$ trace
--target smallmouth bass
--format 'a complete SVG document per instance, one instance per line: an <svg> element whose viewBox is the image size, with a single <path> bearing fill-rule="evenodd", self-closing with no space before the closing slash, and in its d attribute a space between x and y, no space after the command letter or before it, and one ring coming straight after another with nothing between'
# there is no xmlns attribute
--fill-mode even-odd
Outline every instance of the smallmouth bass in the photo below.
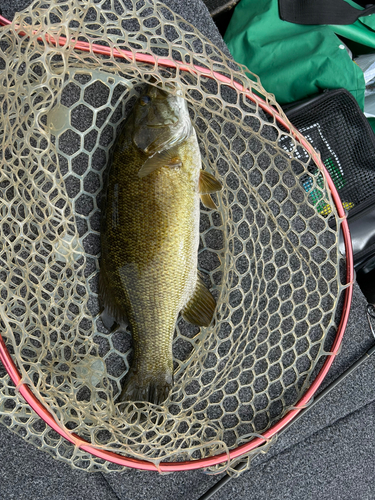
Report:
<svg viewBox="0 0 375 500"><path fill-rule="evenodd" d="M200 199L209 208L217 208L209 194L221 189L221 183L210 174L201 169L201 158L196 134L190 119L186 101L179 95L173 95L149 84L123 125L116 141L108 174L101 224L101 255L99 285L99 297L104 310L119 324L129 323L133 336L134 357L118 401L147 401L159 405L167 398L173 383L172 341L179 312L190 323L200 326L209 326L217 303L197 273L197 256L199 241Z"/></svg>

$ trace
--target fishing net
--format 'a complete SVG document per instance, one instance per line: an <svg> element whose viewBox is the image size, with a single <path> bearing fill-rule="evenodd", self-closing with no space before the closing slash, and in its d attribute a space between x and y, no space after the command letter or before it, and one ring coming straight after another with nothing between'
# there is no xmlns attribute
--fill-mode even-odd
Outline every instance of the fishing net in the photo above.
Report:
<svg viewBox="0 0 375 500"><path fill-rule="evenodd" d="M157 0L37 1L0 31L1 250L0 293L1 334L22 378L17 388L5 371L0 372L0 421L29 442L77 468L104 472L123 468L82 449L78 436L91 444L92 448L155 464L203 459L221 454L231 467L230 451L255 439L267 445L268 439L260 437L294 407L310 386L332 345L338 323L340 294L346 286L340 277L340 256L338 249L339 218L322 170L316 166L310 155L275 118L277 103L263 90L257 77L233 62L190 25ZM104 173L119 124L130 111L146 81L174 92L176 82L183 90L197 134L205 168L222 181L224 189L214 197L218 207L216 211L201 207L199 269L218 302L213 325L201 330L179 319L174 340L175 386L162 407L143 402L116 404L117 396L131 356L131 331L108 332L100 317L98 295L100 207ZM21 383L26 384L70 438L70 442L46 425L18 394ZM138 60L139 54L150 55L152 64ZM117 57L122 50L129 51L122 58Z"/></svg>

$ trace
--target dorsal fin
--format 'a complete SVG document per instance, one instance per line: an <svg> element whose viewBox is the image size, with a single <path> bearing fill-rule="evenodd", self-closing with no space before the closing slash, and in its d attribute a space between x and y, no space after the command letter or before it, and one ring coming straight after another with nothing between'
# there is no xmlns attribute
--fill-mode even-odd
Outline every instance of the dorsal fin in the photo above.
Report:
<svg viewBox="0 0 375 500"><path fill-rule="evenodd" d="M124 306L119 304L113 292L108 275L107 274L106 269L102 261L100 266L99 281L99 300L100 304L103 309L101 316L103 323L107 329L111 329L114 322L123 325L128 323L128 321Z"/></svg>
<svg viewBox="0 0 375 500"><path fill-rule="evenodd" d="M182 311L182 315L185 320L194 325L207 327L211 323L216 306L216 302L210 291L206 287L202 279L198 275L196 286L192 296Z"/></svg>

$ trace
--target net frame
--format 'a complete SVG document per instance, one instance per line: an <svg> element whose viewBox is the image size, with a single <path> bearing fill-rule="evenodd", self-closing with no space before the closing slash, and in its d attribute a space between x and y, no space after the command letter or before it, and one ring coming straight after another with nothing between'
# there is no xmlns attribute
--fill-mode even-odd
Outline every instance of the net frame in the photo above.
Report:
<svg viewBox="0 0 375 500"><path fill-rule="evenodd" d="M162 462L157 466L153 463L121 456L111 452L96 448L75 434L67 433L61 428L52 415L34 395L26 384L22 382L22 378L7 348L3 339L0 334L0 358L17 389L30 406L52 429L79 448L97 457L122 466L147 470L157 470L161 472L169 472L198 469L210 467L238 458L258 448L273 437L285 426L296 417L299 412L307 405L320 386L340 349L341 343L348 319L351 303L354 274L350 234L345 212L335 186L319 156L303 136L269 104L259 96L246 90L242 85L217 72L198 66L194 66L194 70L197 74L217 80L245 93L246 97L257 103L264 112L271 116L293 136L306 150L319 168L324 174L339 217L345 245L346 255L346 282L344 294L344 303L341 318L333 344L332 350L309 389L293 408L278 422L260 436L228 452L211 457L187 462L167 463ZM148 64L158 67L176 68L176 63L169 59L157 59L150 55L117 50L98 45L92 46L84 42L76 42L75 49L105 55L111 54L116 57ZM63 36L57 40L50 36L45 38L48 43L64 46L65 42ZM179 70L184 71L191 71L191 67L184 66L179 63ZM12 23L0 16L0 26Z"/></svg>

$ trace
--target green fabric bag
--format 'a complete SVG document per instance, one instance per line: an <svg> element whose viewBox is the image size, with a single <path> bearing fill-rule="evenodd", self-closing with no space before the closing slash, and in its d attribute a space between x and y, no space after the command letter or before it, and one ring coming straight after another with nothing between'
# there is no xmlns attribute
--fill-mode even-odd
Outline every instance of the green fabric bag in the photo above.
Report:
<svg viewBox="0 0 375 500"><path fill-rule="evenodd" d="M325 89L345 88L354 96L362 110L364 106L364 95L365 83L362 71L350 58L343 44L335 34L333 29L346 31L348 38L348 28L358 29L364 27L363 32L369 27L360 20L349 26L311 26L295 24L280 20L277 0L241 0L236 7L224 38L235 60L247 66L249 70L259 76L262 84L267 91L273 93L280 104L285 104L307 98ZM375 27L375 16L368 16L364 22L373 22Z"/></svg>
<svg viewBox="0 0 375 500"><path fill-rule="evenodd" d="M357 21L350 25L335 25L329 26L335 33L364 46L375 50L375 15L370 15L365 17L359 18ZM362 9L354 2L350 0L346 0L346 2L360 10ZM374 50L370 51L374 53Z"/></svg>

